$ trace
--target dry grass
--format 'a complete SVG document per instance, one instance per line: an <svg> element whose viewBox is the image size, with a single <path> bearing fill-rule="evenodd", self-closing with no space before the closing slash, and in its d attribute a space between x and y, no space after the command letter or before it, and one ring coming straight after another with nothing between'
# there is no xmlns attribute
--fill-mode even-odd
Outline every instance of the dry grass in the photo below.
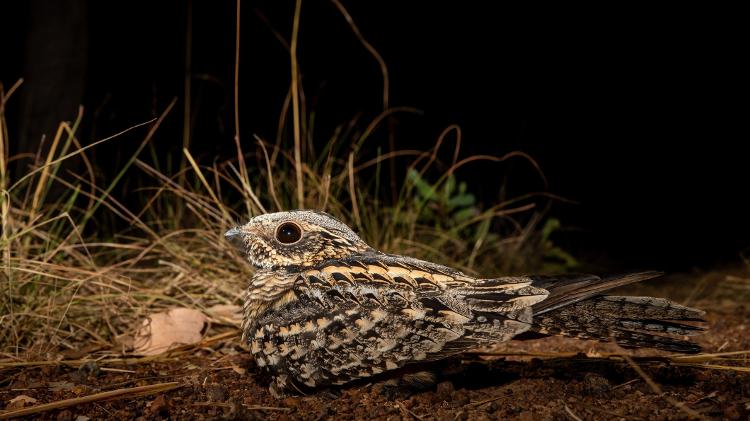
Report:
<svg viewBox="0 0 750 421"><path fill-rule="evenodd" d="M63 123L45 154L21 159L28 170L21 177L10 178L8 171L2 171L2 233L3 270L1 312L4 329L0 334L0 352L13 359L54 359L56 354L92 345L102 349L118 349L118 339L130 334L136 320L160 308L182 306L204 309L209 305L235 303L252 271L223 239L222 233L231 226L263 211L296 208L294 197L299 188L295 170L301 170L306 207L325 210L358 227L363 237L381 249L436 259L470 270L483 262L514 261L513 253L522 254L533 227L518 225L516 234L503 237L490 232L491 222L534 207L531 203L500 205L486 210L470 205L468 216L451 227L437 227L426 214L441 211L439 202L418 195L414 184L405 183L396 204L384 204L382 199L370 195L371 187L362 184L359 174L397 156L381 156L362 162L352 152L339 159L331 149L324 158L308 156L301 166L288 151L258 142L257 154L245 157L262 164L239 171L237 160L203 166L185 149L186 168L168 176L134 155L115 180L105 184L86 157L87 148L81 148L75 134L77 123ZM115 196L118 181L124 177L138 177L143 181L137 192L144 205L138 210L128 209ZM409 169L423 175L435 161L436 150L414 154ZM174 104L170 105L159 119L151 123L139 150L143 150ZM86 164L84 173L65 170L66 160L77 157ZM128 229L110 233L99 227L111 223ZM448 181L445 176L430 187L437 191ZM271 162L267 150L271 147L279 162ZM7 150L7 137L3 138L3 151ZM460 230L472 235L453 235ZM128 130L145 130L136 126Z"/></svg>
<svg viewBox="0 0 750 421"><path fill-rule="evenodd" d="M8 157L9 136L4 116L5 106L22 81L0 94L0 190L2 269L0 281L0 355L13 362L57 360L94 353L116 356L126 350L137 321L152 312L182 305L203 310L215 304L239 304L241 293L252 270L223 238L224 230L257 214L300 207L325 210L355 227L365 240L382 250L435 260L467 270L515 271L539 266L550 246L548 234L537 228L542 219L536 208L537 202L549 199L540 194L506 200L484 210L454 173L462 167L481 160L499 162L515 159L537 166L530 157L517 152L503 157L478 156L460 160L461 129L449 126L429 151L393 150L386 152L368 145L394 115L415 110L388 106L388 72L376 50L366 41L340 2L333 2L364 46L374 55L384 75L383 111L365 125L355 121L341 125L318 153L308 127L314 123L304 101L295 54L300 13L298 1L294 19L294 32L289 47L293 78L291 82L292 131L287 133L287 108L280 115L278 138L271 144L258 137L240 142L238 124L235 128L236 158L219 163L194 157L187 147L171 161L183 163L172 172L141 156L164 120L170 116L175 100L157 118L83 147L76 136L84 110L73 123L61 123L52 141L35 153ZM88 156L90 149L104 142L116 142L124 132L143 133L143 141L114 178L105 179ZM387 181L395 178L396 161L409 177L397 188ZM456 140L448 161L441 160L448 137ZM122 203L125 196L132 205L135 194L140 205L132 209ZM235 113L238 107L237 81L235 77ZM136 188L122 189L123 179ZM239 69L239 42L235 70Z"/></svg>

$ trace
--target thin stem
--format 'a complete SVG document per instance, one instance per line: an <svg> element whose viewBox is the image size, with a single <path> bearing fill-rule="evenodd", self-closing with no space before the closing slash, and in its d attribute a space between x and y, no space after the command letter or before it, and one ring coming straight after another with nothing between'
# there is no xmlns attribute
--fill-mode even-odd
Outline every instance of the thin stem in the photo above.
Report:
<svg viewBox="0 0 750 421"><path fill-rule="evenodd" d="M299 208L304 208L304 196L303 175L301 159L300 108L299 75L299 71L296 52L297 52L299 26L301 7L301 0L296 0L292 35L290 47L292 82L291 81L293 114L294 148L294 157L296 178L297 190L297 203Z"/></svg>

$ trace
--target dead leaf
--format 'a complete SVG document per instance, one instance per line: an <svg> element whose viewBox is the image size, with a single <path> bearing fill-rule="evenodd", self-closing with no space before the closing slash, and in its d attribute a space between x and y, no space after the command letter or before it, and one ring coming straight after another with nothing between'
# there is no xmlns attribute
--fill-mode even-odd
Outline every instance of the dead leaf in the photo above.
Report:
<svg viewBox="0 0 750 421"><path fill-rule="evenodd" d="M18 395L10 400L5 409L18 409L23 408L28 405L36 403L37 401L36 399L26 395Z"/></svg>
<svg viewBox="0 0 750 421"><path fill-rule="evenodd" d="M134 353L141 356L158 355L180 345L199 343L202 338L202 332L207 322L205 315L197 310L185 308L176 308L166 312L156 313L144 320L134 339Z"/></svg>
<svg viewBox="0 0 750 421"><path fill-rule="evenodd" d="M232 325L239 326L241 325L243 317L242 312L242 307L236 305L218 304L220 305L215 305L207 309L209 315L221 321Z"/></svg>
<svg viewBox="0 0 750 421"><path fill-rule="evenodd" d="M75 420L76 421L89 421L90 418L87 416L82 415L78 415Z"/></svg>

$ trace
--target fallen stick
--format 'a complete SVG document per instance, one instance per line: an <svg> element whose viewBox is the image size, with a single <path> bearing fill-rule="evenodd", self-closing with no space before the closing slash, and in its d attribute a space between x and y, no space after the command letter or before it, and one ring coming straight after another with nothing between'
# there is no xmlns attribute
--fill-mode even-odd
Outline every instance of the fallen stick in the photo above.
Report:
<svg viewBox="0 0 750 421"><path fill-rule="evenodd" d="M63 400L32 406L32 407L0 412L0 420L40 413L41 412L73 406L97 401L134 396L142 396L154 393L163 392L175 389L182 386L177 382L170 382L151 385L129 388L118 389L110 391L102 392L91 395Z"/></svg>

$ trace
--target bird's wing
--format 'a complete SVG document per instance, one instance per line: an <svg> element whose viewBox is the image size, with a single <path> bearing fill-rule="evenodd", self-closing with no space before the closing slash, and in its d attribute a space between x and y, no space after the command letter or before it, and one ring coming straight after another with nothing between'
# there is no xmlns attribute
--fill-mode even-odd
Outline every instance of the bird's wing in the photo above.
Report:
<svg viewBox="0 0 750 421"><path fill-rule="evenodd" d="M340 383L398 368L410 362L435 360L464 351L484 342L506 340L527 329L531 321L530 306L546 297L547 291L530 286L530 278L510 278L487 280L476 280L452 269L420 261L385 255L370 255L331 261L301 272L304 282L295 282L294 291L298 299L276 323L296 327L284 330L287 339L292 333L308 333L310 348L322 356L316 370L311 371L308 384ZM293 339L294 344L303 343L302 339Z"/></svg>
<svg viewBox="0 0 750 421"><path fill-rule="evenodd" d="M647 271L608 276L604 278L591 274L558 276L533 276L533 285L549 291L551 295L533 306L534 314L541 314L555 309L573 304L601 294L615 288L662 276L663 272L653 271Z"/></svg>

